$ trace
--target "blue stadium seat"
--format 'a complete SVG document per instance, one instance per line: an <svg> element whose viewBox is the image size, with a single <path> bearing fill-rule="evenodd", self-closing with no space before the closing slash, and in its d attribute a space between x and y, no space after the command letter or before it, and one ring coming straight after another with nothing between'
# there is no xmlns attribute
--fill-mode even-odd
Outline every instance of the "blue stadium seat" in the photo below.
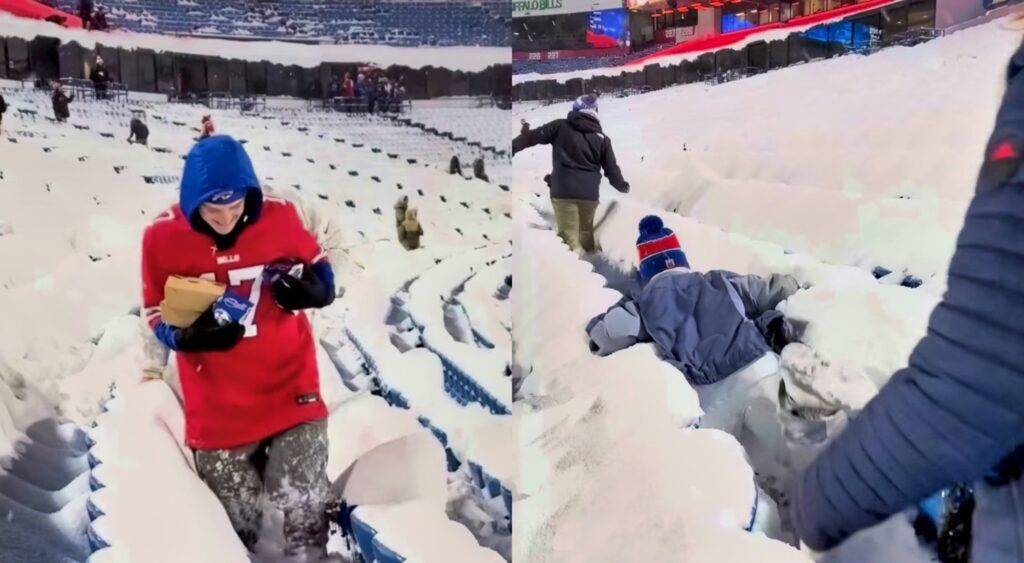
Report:
<svg viewBox="0 0 1024 563"><path fill-rule="evenodd" d="M354 508L351 514L351 519L353 534L355 537L358 551L363 556L366 561L373 561L374 555L374 537L378 531L364 521L360 519Z"/></svg>
<svg viewBox="0 0 1024 563"><path fill-rule="evenodd" d="M405 561L405 558L390 548L379 541L375 536L372 541L373 548L373 552L375 559L375 563L401 563Z"/></svg>

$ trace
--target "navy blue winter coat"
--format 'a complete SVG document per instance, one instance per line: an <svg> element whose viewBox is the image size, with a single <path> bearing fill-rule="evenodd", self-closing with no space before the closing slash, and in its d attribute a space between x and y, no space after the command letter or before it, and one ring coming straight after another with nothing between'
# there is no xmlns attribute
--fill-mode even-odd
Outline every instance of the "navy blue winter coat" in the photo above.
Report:
<svg viewBox="0 0 1024 563"><path fill-rule="evenodd" d="M786 299L799 288L793 277L775 274L765 279L754 275L743 276L720 270L701 273L674 267L654 276L635 299L627 297L588 324L587 330L591 340L591 349L600 355L607 355L638 342L653 342L661 356L684 374L693 385L711 384L726 378L761 357L771 349L766 337L774 331L770 327L775 320L783 321L782 313L774 310L777 304Z"/></svg>
<svg viewBox="0 0 1024 563"><path fill-rule="evenodd" d="M949 268L948 291L930 317L927 334L914 349L907 367L897 372L860 414L799 478L793 513L798 534L813 549L829 549L853 534L957 482L974 482L977 486L977 505L973 526L972 561L988 563L1024 561L1024 493L1018 465L1000 463L1024 442L1024 169L1021 165L1024 140L1024 48L1011 61L1007 89L976 188ZM1003 465L1003 479L994 483L986 479L997 465Z"/></svg>

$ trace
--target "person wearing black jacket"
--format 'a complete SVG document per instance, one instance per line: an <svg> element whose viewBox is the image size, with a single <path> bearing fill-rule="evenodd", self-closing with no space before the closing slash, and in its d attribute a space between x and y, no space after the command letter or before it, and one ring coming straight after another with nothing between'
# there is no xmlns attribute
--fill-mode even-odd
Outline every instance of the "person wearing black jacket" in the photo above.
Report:
<svg viewBox="0 0 1024 563"><path fill-rule="evenodd" d="M73 93L70 96L64 93L62 86L59 82L55 82L51 99L55 117L58 122L63 122L69 119L70 115L68 107L69 103L74 99Z"/></svg>
<svg viewBox="0 0 1024 563"><path fill-rule="evenodd" d="M538 128L526 131L514 139L512 145L513 156L518 152L539 144L551 144L553 170L548 181L559 236L577 253L591 253L597 250L594 235L593 221L598 202L602 169L613 187L620 192L628 194L630 186L624 179L616 161L611 141L603 132L598 116L597 99L592 95L584 95L576 100L567 118L553 121Z"/></svg>
<svg viewBox="0 0 1024 563"><path fill-rule="evenodd" d="M102 6L98 7L93 17L93 29L100 31L109 30L109 23L107 22L105 10Z"/></svg>
<svg viewBox="0 0 1024 563"><path fill-rule="evenodd" d="M130 135L127 142L134 142L148 147L148 139L149 131L147 125L137 117L133 117L130 123Z"/></svg>
<svg viewBox="0 0 1024 563"><path fill-rule="evenodd" d="M2 130L3 114L6 113L7 105L2 93L0 93L0 134L2 134Z"/></svg>
<svg viewBox="0 0 1024 563"><path fill-rule="evenodd" d="M82 21L82 25L84 29L88 30L92 29L92 19L94 8L94 4L93 0L80 0L78 6L79 12L79 16Z"/></svg>
<svg viewBox="0 0 1024 563"><path fill-rule="evenodd" d="M97 57L96 65L90 73L89 79L93 82L96 99L107 99L108 82L111 80L101 57Z"/></svg>

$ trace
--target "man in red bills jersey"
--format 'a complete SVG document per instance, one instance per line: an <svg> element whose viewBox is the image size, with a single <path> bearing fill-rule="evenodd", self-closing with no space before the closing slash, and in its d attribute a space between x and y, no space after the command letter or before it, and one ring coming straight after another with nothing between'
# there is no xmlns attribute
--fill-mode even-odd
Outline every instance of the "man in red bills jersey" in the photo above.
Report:
<svg viewBox="0 0 1024 563"><path fill-rule="evenodd" d="M334 272L313 235L304 228L298 211L292 203L263 194L249 158L241 144L228 136L216 135L199 141L188 154L182 178L179 204L161 214L144 232L142 264L143 300L148 323L163 344L177 353L188 445L195 450L198 474L221 500L236 531L249 550L256 544L262 520L260 497L264 489L285 514L286 555L323 553L326 545L327 449L326 422L327 410L320 395L315 347L310 324L302 309L327 307L335 298ZM172 275L209 278L224 284L254 305L239 323L218 324L211 307L189 327L179 328L164 323L159 312L166 280ZM265 269L282 261L304 264L300 275L263 276Z"/></svg>

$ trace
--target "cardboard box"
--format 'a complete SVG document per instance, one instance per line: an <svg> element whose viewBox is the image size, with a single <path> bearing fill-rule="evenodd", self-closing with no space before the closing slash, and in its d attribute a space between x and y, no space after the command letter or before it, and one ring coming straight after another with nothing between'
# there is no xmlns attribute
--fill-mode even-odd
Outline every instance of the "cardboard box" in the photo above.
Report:
<svg viewBox="0 0 1024 563"><path fill-rule="evenodd" d="M181 327L189 326L225 292L226 285L204 279L179 276L170 276L165 284L165 298L161 305L161 313L163 320L172 326Z"/></svg>
<svg viewBox="0 0 1024 563"><path fill-rule="evenodd" d="M182 310L169 306L165 300L160 304L162 321L170 325L179 328L184 328L190 326L202 313L202 311L188 311Z"/></svg>

